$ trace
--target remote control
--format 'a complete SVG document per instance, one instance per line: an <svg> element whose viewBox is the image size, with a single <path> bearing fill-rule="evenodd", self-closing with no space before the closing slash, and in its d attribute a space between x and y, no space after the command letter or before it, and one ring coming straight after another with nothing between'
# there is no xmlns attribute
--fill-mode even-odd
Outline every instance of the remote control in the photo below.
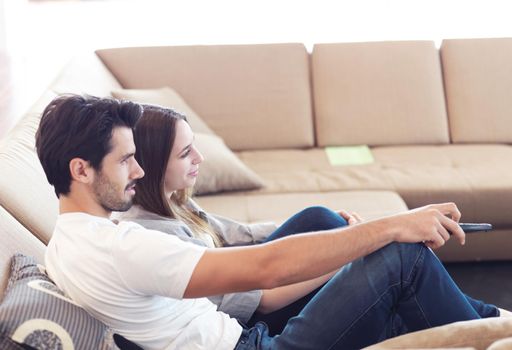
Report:
<svg viewBox="0 0 512 350"><path fill-rule="evenodd" d="M466 233L482 232L486 232L492 230L492 225L488 223L459 223L459 225L463 230Z"/></svg>

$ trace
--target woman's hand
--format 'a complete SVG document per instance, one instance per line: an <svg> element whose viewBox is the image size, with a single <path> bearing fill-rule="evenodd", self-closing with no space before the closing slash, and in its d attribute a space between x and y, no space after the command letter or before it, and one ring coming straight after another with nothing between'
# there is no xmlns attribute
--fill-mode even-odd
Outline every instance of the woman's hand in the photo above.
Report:
<svg viewBox="0 0 512 350"><path fill-rule="evenodd" d="M349 226L351 225L355 225L356 224L361 223L364 221L357 213L353 212L350 213L344 210L337 210L338 214L346 220Z"/></svg>

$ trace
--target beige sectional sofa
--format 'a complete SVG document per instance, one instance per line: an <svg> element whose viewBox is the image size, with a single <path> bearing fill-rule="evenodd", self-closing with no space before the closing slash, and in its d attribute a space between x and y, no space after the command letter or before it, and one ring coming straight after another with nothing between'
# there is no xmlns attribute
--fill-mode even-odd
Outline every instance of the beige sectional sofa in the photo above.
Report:
<svg viewBox="0 0 512 350"><path fill-rule="evenodd" d="M10 133L0 143L0 248L2 291L5 287L10 256L16 251L41 258L52 231L58 210L58 202L43 173L34 150L34 136L42 109L57 94L70 92L106 96L121 89L134 89L154 92L163 87L171 87L206 124L209 131L219 136L263 186L259 189L211 193L196 198L206 210L248 222L273 220L279 222L305 206L320 205L356 211L370 219L434 202L453 201L459 205L465 222L491 222L496 228L493 232L470 235L464 248L449 243L437 253L444 261L511 259L512 255L512 216L508 214L512 196L512 118L512 100L509 96L512 86L512 39L445 39L439 51L431 41L317 44L310 53L300 44L124 48L103 50L79 57L67 66ZM386 343L382 347L411 347L417 340L422 347L452 346L486 348L496 339L512 336L511 320L496 319L445 326L436 331L437 337L414 334ZM331 165L323 147L369 145L375 162L362 165ZM489 328L502 330L488 337L474 337ZM449 335L457 334L456 343Z"/></svg>

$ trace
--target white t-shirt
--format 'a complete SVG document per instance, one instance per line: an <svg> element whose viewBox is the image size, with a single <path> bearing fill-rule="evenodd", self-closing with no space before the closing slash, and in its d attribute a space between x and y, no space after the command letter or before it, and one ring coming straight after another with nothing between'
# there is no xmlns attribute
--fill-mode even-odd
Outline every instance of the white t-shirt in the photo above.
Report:
<svg viewBox="0 0 512 350"><path fill-rule="evenodd" d="M146 349L234 349L243 329L236 320L217 310L215 305L205 298L193 299L183 299L183 295L195 267L206 248L182 241L173 235L146 229L136 223L122 222L116 225L108 219L81 213L67 213L59 216L54 232L46 251L45 262L49 275L59 287L77 303L117 332Z"/></svg>

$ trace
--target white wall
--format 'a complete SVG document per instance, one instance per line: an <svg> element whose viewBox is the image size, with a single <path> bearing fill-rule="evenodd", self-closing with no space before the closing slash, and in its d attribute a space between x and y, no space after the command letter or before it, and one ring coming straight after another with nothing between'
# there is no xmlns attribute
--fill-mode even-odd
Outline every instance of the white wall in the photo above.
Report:
<svg viewBox="0 0 512 350"><path fill-rule="evenodd" d="M314 43L325 42L372 41L389 40L434 40L438 44L445 38L490 37L512 37L512 23L508 0L277 0L159 0L47 1L1 0L8 4L8 46L12 51L27 54L28 50L40 52L56 52L65 55L78 50L89 50L103 47L141 45L227 44L236 43L303 42L310 49Z"/></svg>
<svg viewBox="0 0 512 350"><path fill-rule="evenodd" d="M6 49L6 30L5 11L4 0L0 0L0 50L3 51Z"/></svg>

